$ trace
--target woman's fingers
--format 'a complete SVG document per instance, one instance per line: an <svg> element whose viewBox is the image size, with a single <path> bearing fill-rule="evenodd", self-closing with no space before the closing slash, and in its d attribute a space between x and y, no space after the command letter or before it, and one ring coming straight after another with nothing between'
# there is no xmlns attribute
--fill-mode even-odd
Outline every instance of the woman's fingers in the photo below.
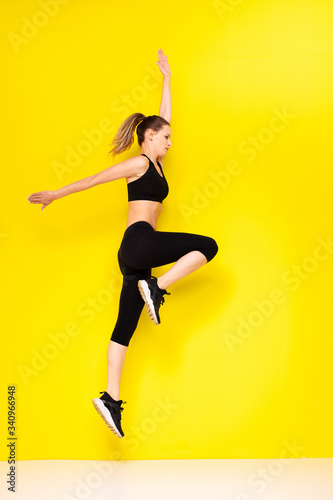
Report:
<svg viewBox="0 0 333 500"><path fill-rule="evenodd" d="M159 61L162 62L165 60L165 56L163 51L161 48L158 52Z"/></svg>
<svg viewBox="0 0 333 500"><path fill-rule="evenodd" d="M54 197L52 196L54 192L48 191L44 191L42 192L33 193L26 199L31 203L40 204L44 204L44 207L51 203L53 201Z"/></svg>
<svg viewBox="0 0 333 500"><path fill-rule="evenodd" d="M37 193L35 193L33 194L28 197L28 201L31 203L39 203L43 200L39 199L41 198L39 194Z"/></svg>
<svg viewBox="0 0 333 500"><path fill-rule="evenodd" d="M162 49L159 49L158 53L159 59L158 63L157 61L156 61L163 75L170 75L171 73L167 57L166 53L165 55Z"/></svg>
<svg viewBox="0 0 333 500"><path fill-rule="evenodd" d="M29 201L35 201L39 199L40 198L40 194L42 193L37 192L39 193L32 193L28 198Z"/></svg>

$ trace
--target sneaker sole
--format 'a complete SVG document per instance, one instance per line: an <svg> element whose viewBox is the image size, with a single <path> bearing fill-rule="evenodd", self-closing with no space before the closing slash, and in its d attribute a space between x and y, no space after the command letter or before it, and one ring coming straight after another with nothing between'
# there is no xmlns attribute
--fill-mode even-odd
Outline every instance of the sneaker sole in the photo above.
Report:
<svg viewBox="0 0 333 500"><path fill-rule="evenodd" d="M145 303L146 307L146 309L150 318L156 326L160 324L157 319L156 315L154 311L154 307L153 302L151 298L150 291L147 282L144 280L139 280L138 282L138 286L140 293L141 296Z"/></svg>
<svg viewBox="0 0 333 500"><path fill-rule="evenodd" d="M125 436L121 435L116 426L115 423L112 418L110 413L103 403L100 399L101 398L96 398L92 400L93 405L104 421L109 428L116 436L120 438L124 437Z"/></svg>

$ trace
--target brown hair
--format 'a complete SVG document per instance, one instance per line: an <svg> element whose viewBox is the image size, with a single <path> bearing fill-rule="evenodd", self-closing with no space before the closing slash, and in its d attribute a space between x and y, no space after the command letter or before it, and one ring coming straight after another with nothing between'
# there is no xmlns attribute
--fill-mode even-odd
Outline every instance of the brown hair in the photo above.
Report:
<svg viewBox="0 0 333 500"><path fill-rule="evenodd" d="M157 132L165 125L170 125L170 123L161 116L155 115L146 116L141 113L134 113L127 118L120 126L111 144L112 148L108 154L112 153L113 157L121 153L130 148L134 141L134 132L136 127L139 147L144 141L144 135L147 129L151 129Z"/></svg>

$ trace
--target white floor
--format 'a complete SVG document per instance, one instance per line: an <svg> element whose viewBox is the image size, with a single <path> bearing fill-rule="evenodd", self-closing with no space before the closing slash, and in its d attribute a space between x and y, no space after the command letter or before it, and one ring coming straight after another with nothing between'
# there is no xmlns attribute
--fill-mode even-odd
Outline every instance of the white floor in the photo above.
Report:
<svg viewBox="0 0 333 500"><path fill-rule="evenodd" d="M179 460L113 461L21 461L16 463L16 493L6 490L10 485L6 483L9 471L8 462L0 462L0 498L20 500L144 500L257 500L333 500L333 459L247 459Z"/></svg>

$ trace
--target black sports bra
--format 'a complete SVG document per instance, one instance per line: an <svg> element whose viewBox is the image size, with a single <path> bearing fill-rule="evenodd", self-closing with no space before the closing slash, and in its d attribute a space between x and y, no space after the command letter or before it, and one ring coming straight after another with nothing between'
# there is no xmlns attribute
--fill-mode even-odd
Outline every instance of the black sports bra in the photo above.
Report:
<svg viewBox="0 0 333 500"><path fill-rule="evenodd" d="M165 199L169 191L168 184L164 176L161 165L157 162L161 170L163 178L158 172L154 164L146 154L141 154L149 158L149 166L145 173L139 178L127 184L128 192L128 201L141 200L145 200L154 201L162 203L162 200Z"/></svg>

